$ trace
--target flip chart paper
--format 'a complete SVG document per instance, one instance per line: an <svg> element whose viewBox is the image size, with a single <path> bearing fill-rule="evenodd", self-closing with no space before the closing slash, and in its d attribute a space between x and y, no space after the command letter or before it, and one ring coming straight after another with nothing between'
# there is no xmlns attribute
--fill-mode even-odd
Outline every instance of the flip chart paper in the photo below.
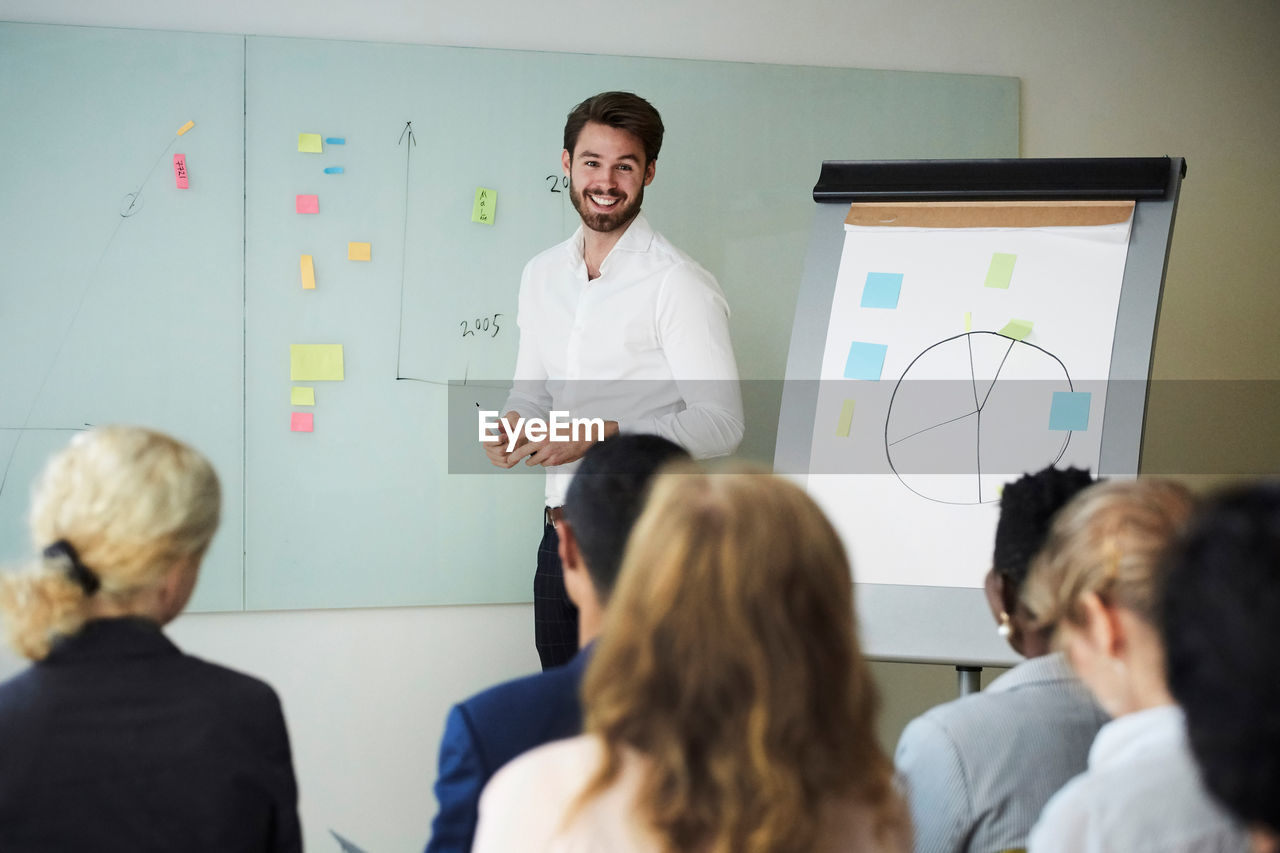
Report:
<svg viewBox="0 0 1280 853"><path fill-rule="evenodd" d="M290 381L340 381L344 379L344 359L343 346L339 344L295 344L290 346Z"/></svg>
<svg viewBox="0 0 1280 853"><path fill-rule="evenodd" d="M322 138L320 134L306 133L300 133L298 137L298 151L302 153L322 153Z"/></svg>
<svg viewBox="0 0 1280 853"><path fill-rule="evenodd" d="M300 255L300 268L302 284L303 289L315 289L316 285L315 278L314 264L312 255Z"/></svg>
<svg viewBox="0 0 1280 853"><path fill-rule="evenodd" d="M311 195L296 195L296 212L300 214L318 214L318 196L313 194Z"/></svg>

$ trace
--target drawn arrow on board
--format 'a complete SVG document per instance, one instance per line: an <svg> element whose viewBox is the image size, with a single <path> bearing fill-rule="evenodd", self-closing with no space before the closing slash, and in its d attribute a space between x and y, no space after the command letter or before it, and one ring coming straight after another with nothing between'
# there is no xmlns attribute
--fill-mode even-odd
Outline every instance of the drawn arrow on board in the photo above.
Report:
<svg viewBox="0 0 1280 853"><path fill-rule="evenodd" d="M401 374L402 335L403 331L405 287L406 273L407 243L407 230L409 206L410 169L412 151L416 144L416 140L411 121L407 121L401 133L397 146L403 145L407 136L409 144L404 146L406 154L405 169L404 210L402 233L402 254L400 292L400 305L399 324L397 336L397 353L396 380L406 379Z"/></svg>

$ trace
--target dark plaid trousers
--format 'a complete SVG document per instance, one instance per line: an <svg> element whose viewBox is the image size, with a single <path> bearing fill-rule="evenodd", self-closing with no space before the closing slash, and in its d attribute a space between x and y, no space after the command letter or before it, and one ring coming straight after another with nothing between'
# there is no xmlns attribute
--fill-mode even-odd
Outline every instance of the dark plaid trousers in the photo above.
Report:
<svg viewBox="0 0 1280 853"><path fill-rule="evenodd" d="M544 534L538 550L536 571L534 579L534 603L535 643L543 670L564 664L578 652L578 610L568 596L564 586L562 568L558 552L559 539L555 526L549 522L544 522Z"/></svg>

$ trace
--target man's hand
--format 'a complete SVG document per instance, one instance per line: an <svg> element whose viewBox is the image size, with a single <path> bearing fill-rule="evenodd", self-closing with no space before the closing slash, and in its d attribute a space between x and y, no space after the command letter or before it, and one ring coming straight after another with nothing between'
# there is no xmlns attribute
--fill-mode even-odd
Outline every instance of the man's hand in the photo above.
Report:
<svg viewBox="0 0 1280 853"><path fill-rule="evenodd" d="M507 469L512 468L521 457L515 455L520 453L521 448L529 443L523 435L517 435L517 443L512 453L508 453L507 449L510 435L514 432L520 414L513 410L506 413L499 422L499 428L496 440L489 442L481 442L486 454L493 465Z"/></svg>
<svg viewBox="0 0 1280 853"><path fill-rule="evenodd" d="M525 441L506 457L508 461L506 467L510 467L521 459L525 459L525 464L529 466L556 466L566 464L581 458L596 441L592 440L568 441L552 441L548 440L538 441ZM617 421L604 421L604 438L611 437L619 432Z"/></svg>

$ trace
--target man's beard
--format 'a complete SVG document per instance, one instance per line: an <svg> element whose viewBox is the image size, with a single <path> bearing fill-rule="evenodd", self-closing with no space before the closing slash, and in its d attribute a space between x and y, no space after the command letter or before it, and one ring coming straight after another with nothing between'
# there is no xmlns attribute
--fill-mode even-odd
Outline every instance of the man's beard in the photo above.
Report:
<svg viewBox="0 0 1280 853"><path fill-rule="evenodd" d="M587 209L586 201L571 181L569 191L571 202L583 221L584 226L591 230L602 233L608 233L624 228L639 214L643 198L643 185L639 188L634 199L627 202L620 201L612 210L602 213ZM623 194L613 191L593 194L605 197L622 198Z"/></svg>

